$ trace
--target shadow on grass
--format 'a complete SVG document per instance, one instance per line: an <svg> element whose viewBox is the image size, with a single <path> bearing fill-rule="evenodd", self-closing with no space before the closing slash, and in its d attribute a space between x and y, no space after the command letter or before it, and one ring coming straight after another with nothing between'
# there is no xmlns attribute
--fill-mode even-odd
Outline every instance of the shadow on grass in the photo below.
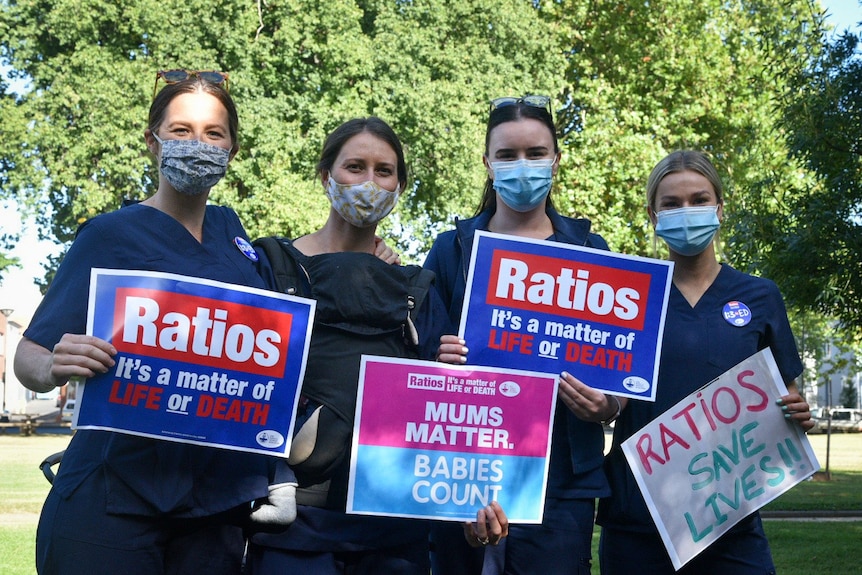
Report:
<svg viewBox="0 0 862 575"><path fill-rule="evenodd" d="M818 574L845 575L862 573L862 553L859 549L859 545L862 540L862 522L822 521L764 521L764 528L768 538L777 572L783 575L803 575Z"/></svg>
<svg viewBox="0 0 862 575"><path fill-rule="evenodd" d="M823 511L854 510L862 511L862 471L832 471L830 481L812 480L805 481L797 485L777 499L763 508L763 511L810 511L819 510Z"/></svg>

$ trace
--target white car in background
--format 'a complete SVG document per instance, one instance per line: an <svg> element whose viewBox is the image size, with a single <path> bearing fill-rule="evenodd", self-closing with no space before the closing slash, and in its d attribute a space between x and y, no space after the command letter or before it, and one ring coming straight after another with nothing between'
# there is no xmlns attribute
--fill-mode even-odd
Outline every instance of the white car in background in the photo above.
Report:
<svg viewBox="0 0 862 575"><path fill-rule="evenodd" d="M846 408L831 408L831 432L836 433L853 433L862 432L862 410L858 409ZM826 433L829 426L828 416L825 409L817 413L812 410L812 416L816 423L816 427L807 433Z"/></svg>
<svg viewBox="0 0 862 575"><path fill-rule="evenodd" d="M66 422L71 422L73 417L74 412L76 403L75 399L67 399L67 400L61 411L61 421Z"/></svg>

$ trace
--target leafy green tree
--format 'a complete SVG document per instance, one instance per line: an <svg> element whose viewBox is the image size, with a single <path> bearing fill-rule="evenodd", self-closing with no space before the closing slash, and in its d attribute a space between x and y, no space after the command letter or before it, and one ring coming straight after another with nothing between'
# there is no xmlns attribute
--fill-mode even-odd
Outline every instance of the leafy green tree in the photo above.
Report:
<svg viewBox="0 0 862 575"><path fill-rule="evenodd" d="M3 272L9 268L18 266L21 261L17 258L10 258L0 252L0 285L3 281Z"/></svg>
<svg viewBox="0 0 862 575"><path fill-rule="evenodd" d="M121 197L141 198L154 189L155 166L143 147L142 134L158 68L220 69L230 72L230 89L240 107L242 151L211 198L236 208L252 236L275 233L296 236L322 223L328 208L312 172L325 133L350 116L377 114L391 122L406 144L413 184L388 224L415 261L455 215L468 216L477 205L485 175L481 162L488 100L499 95L551 94L565 149L554 198L563 213L588 216L616 250L651 255L651 234L644 211L643 186L650 168L663 154L681 145L702 148L712 153L728 181L728 220L738 221L754 203L767 202L779 213L786 208L779 197L762 198L751 184L773 178L776 190L794 188L806 170L788 159L786 142L777 134L770 98L786 89L792 74L772 74L774 59L802 69L818 38L819 23L812 0L668 0L664 2L485 0L176 1L134 0L0 0L0 60L31 81L32 89L19 98L3 96L0 105L15 121L0 130L0 176L4 194L35 202L44 233L68 243L80 222L119 205ZM726 251L729 261L747 263L750 243L739 242Z"/></svg>
<svg viewBox="0 0 862 575"><path fill-rule="evenodd" d="M568 85L563 100L567 104L559 120L567 138L559 202L568 213L587 215L615 249L632 254L653 255L652 231L645 212L645 186L647 175L658 160L676 148L696 148L710 153L727 186L725 228L730 230L739 212L762 199L751 194L750 183L775 172L784 185L796 177L796 171L786 160L785 142L775 135L774 96L785 87L785 79L770 72L772 60L815 49L820 24L811 1L799 0L726 1L722 0L642 2L568 0L557 3L561 31L572 39L567 72ZM746 267L744 254L728 248L723 255L731 262Z"/></svg>
<svg viewBox="0 0 862 575"><path fill-rule="evenodd" d="M779 209L752 209L749 225L739 230L739 236L757 247L769 243L769 248L749 252L753 262L781 284L790 305L805 307L839 319L851 338L860 338L862 322L862 61L859 57L860 37L846 32L832 44L827 44L810 66L787 73L795 73L781 95L780 125L791 159L798 162L809 177L799 176L800 185L788 188ZM772 193L784 183L777 178L763 182L764 193Z"/></svg>
<svg viewBox="0 0 862 575"><path fill-rule="evenodd" d="M0 148L19 145L27 135L26 124L20 107L14 96L0 98ZM16 196L12 191L12 182L19 178L24 170L11 157L0 154L0 200L5 206L18 205L22 212L27 212L27 203L16 202ZM11 230L0 226L0 282L5 269L19 265L17 258L8 257L9 252L19 240L19 235ZM5 94L11 87L5 74L0 74L0 94ZM2 62L4 51L0 45L0 62ZM0 25L0 36L5 34L4 29Z"/></svg>
<svg viewBox="0 0 862 575"><path fill-rule="evenodd" d="M64 243L71 240L77 225L96 214L118 207L122 198L141 199L155 188L155 165L144 149L142 135L156 71L164 68L218 69L230 72L230 89L240 108L242 149L224 182L213 190L212 200L235 207L252 235L279 233L295 237L320 225L329 211L319 183L313 180L315 159L326 133L349 117L373 114L386 118L404 138L411 164L414 187L406 193L397 217L420 239L417 250L428 246L434 235L424 227L449 220L452 213L468 213L476 203L484 176L480 159L484 104L491 96L528 91L557 92L563 59L549 26L532 4L518 0L430 1L400 2L336 0L279 2L114 0L0 2L0 58L31 80L32 89L13 103L10 95L3 98L4 109L14 107L24 129L2 134L0 142L5 195L30 198L54 209L41 211L39 225Z"/></svg>

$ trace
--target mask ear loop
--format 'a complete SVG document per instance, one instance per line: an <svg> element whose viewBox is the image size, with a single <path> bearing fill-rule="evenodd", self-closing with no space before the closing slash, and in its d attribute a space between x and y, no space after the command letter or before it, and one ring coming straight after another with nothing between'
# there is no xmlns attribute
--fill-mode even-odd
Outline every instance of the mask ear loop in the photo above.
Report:
<svg viewBox="0 0 862 575"><path fill-rule="evenodd" d="M722 244L720 240L721 218L719 218L719 227L716 231L713 238L712 243L714 248L714 252L718 258L718 261L727 261L722 248ZM720 203L716 205L716 216L718 217L718 210L721 206L723 216L723 204Z"/></svg>
<svg viewBox="0 0 862 575"><path fill-rule="evenodd" d="M657 221L657 216L653 210L647 205L649 219L652 231L652 254L653 258L658 259L657 242L657 236L655 232L656 223L652 221L654 216Z"/></svg>

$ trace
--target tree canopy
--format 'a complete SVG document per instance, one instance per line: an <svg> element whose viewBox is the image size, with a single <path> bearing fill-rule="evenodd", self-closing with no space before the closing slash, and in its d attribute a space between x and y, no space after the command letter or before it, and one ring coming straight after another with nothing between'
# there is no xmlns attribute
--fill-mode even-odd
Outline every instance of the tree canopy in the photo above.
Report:
<svg viewBox="0 0 862 575"><path fill-rule="evenodd" d="M778 125L791 158L801 166L795 192L787 195L782 205L753 204L749 214L737 227L734 238L747 243L750 261L781 285L788 304L837 317L847 330L859 337L862 324L862 60L859 53L860 37L847 32L824 49L807 68L787 70L795 74L779 96ZM787 187L787 182L774 176L759 185L765 194L776 195L776 190Z"/></svg>
<svg viewBox="0 0 862 575"><path fill-rule="evenodd" d="M210 1L160 2L153 0L85 2L65 0L2 3L2 56L15 72L29 78L33 89L18 98L4 96L4 113L15 121L2 135L3 193L51 205L54 213L38 223L62 242L70 241L79 222L118 206L121 198L142 198L154 188L155 167L143 145L142 135L157 69L218 69L230 72L230 89L240 109L242 149L225 182L214 190L213 199L237 208L251 235L278 233L297 236L320 224L328 211L320 185L313 181L316 156L327 132L348 118L373 114L388 120L405 141L416 187L399 208L402 220L425 218L427 223L450 221L450 214L468 212L477 200L483 179L481 164L482 121L487 100L502 93L559 93L564 60L540 11L520 0L455 2L311 1L271 2Z"/></svg>
<svg viewBox="0 0 862 575"><path fill-rule="evenodd" d="M348 117L378 115L389 121L404 140L413 185L384 229L418 262L439 230L475 210L486 174L481 162L489 100L500 95L550 94L562 139L563 159L554 190L556 206L567 215L588 217L616 251L652 256L652 235L644 209L644 184L651 167L665 154L681 146L702 149L712 155L727 185L726 260L749 271L773 273L786 293L796 278L781 271L779 257L798 241L808 249L825 224L799 212L802 201L826 220L839 213L830 246L816 246L818 270L838 262L821 254L840 245L848 265L828 286L841 293L851 276L849 257L860 240L851 238L859 208L830 198L828 187L855 165L855 188L858 202L858 140L839 144L856 151L857 164L835 162L826 146L816 159L805 155L806 142L790 136L798 94L814 94L820 68L856 84L851 60L838 70L822 55L824 23L816 0L666 0L662 2L543 0L216 0L0 0L0 62L29 82L29 91L0 96L0 198L12 198L36 215L43 235L66 244L82 221L119 206L121 198L143 198L154 189L155 166L141 138L157 69L220 69L230 73L230 90L241 112L240 152L210 198L235 208L252 236L276 233L295 237L320 225L329 210L313 171L324 136ZM846 92L844 108L832 106L836 125L848 112L854 92ZM836 169L821 174L823 160Z"/></svg>

